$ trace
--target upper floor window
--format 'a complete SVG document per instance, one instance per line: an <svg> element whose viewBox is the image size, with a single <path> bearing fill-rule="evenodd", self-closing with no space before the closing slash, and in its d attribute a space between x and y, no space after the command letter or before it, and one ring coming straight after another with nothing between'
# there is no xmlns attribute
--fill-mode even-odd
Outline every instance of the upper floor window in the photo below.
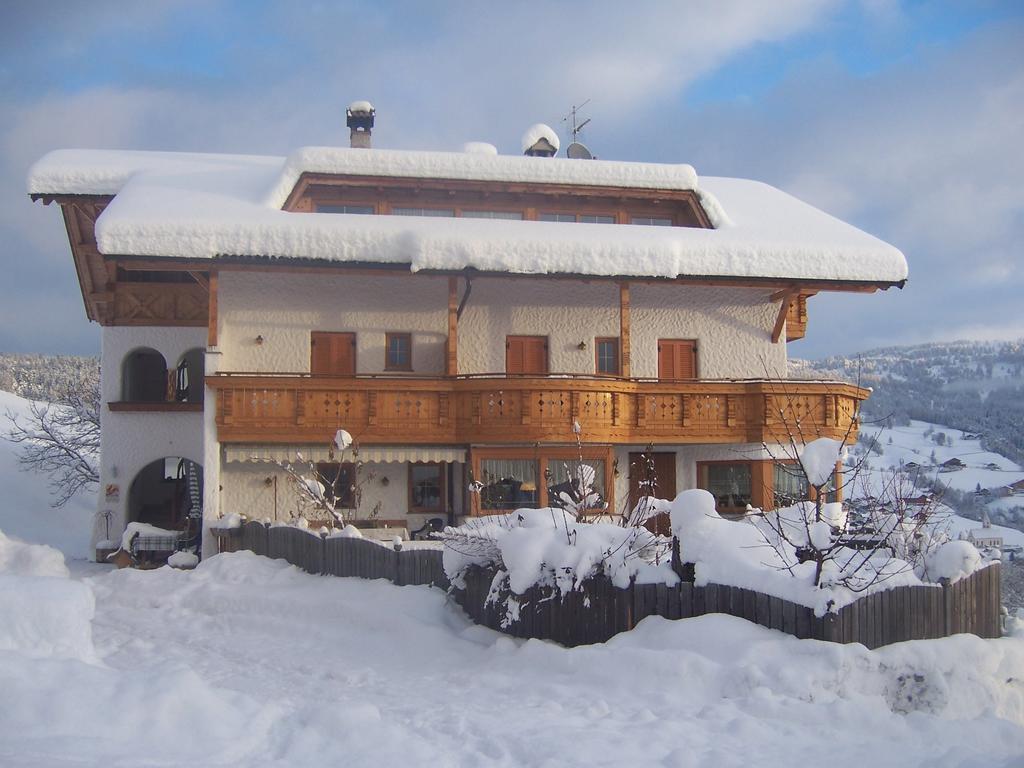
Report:
<svg viewBox="0 0 1024 768"><path fill-rule="evenodd" d="M665 380L692 380L697 378L696 341L691 339L658 339L658 378Z"/></svg>
<svg viewBox="0 0 1024 768"><path fill-rule="evenodd" d="M431 217L455 217L455 209L435 208L402 207L393 207L391 211L393 215Z"/></svg>
<svg viewBox="0 0 1024 768"><path fill-rule="evenodd" d="M635 225L656 226L673 226L673 221L670 217L633 216L631 219L631 224Z"/></svg>
<svg viewBox="0 0 1024 768"><path fill-rule="evenodd" d="M355 214L375 214L375 207L372 205L362 205L342 204L338 205L318 204L316 210L320 213Z"/></svg>
<svg viewBox="0 0 1024 768"><path fill-rule="evenodd" d="M595 342L596 372L600 374L618 375L620 373L619 356L619 340L616 338L597 338Z"/></svg>
<svg viewBox="0 0 1024 768"><path fill-rule="evenodd" d="M523 220L523 213L519 211L478 210L469 210L465 209L461 211L461 216L465 218L495 219L514 220Z"/></svg>
<svg viewBox="0 0 1024 768"><path fill-rule="evenodd" d="M386 333L386 349L385 370L391 370L412 371L411 351L412 347L412 338L410 333Z"/></svg>

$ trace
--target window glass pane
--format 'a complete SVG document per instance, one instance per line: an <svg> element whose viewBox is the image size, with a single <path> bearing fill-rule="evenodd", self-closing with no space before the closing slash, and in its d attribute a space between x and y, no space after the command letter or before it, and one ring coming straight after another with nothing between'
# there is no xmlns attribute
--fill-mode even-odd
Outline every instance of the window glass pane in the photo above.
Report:
<svg viewBox="0 0 1024 768"><path fill-rule="evenodd" d="M672 226L672 218L637 216L631 218L631 223L635 225L658 226Z"/></svg>
<svg viewBox="0 0 1024 768"><path fill-rule="evenodd" d="M410 336L396 334L394 335L388 335L387 358L387 368L411 368L411 345Z"/></svg>
<svg viewBox="0 0 1024 768"><path fill-rule="evenodd" d="M522 507L533 508L538 506L537 462L526 459L482 459L480 481L484 486L481 492L481 505L483 509L510 511Z"/></svg>
<svg viewBox="0 0 1024 768"><path fill-rule="evenodd" d="M335 506L341 508L351 508L353 504L355 475L354 464L348 462L344 463L317 463L317 471L326 488L327 497L335 500Z"/></svg>
<svg viewBox="0 0 1024 768"><path fill-rule="evenodd" d="M705 488L715 497L717 509L743 510L751 501L751 469L748 463L740 464L713 464L705 465Z"/></svg>
<svg viewBox="0 0 1024 768"><path fill-rule="evenodd" d="M413 508L428 510L440 510L442 506L442 467L438 465L410 464L411 499Z"/></svg>
<svg viewBox="0 0 1024 768"><path fill-rule="evenodd" d="M375 210L373 206L363 205L317 205L317 212L322 213L357 214L374 214Z"/></svg>
<svg viewBox="0 0 1024 768"><path fill-rule="evenodd" d="M775 508L790 506L797 502L808 498L807 492L808 488L806 480L798 465L789 465L775 464L774 469L774 504Z"/></svg>
<svg viewBox="0 0 1024 768"><path fill-rule="evenodd" d="M461 213L462 217L469 218L495 219L520 220L524 217L521 211L498 211L476 210L463 210Z"/></svg>
<svg viewBox="0 0 1024 768"><path fill-rule="evenodd" d="M605 506L606 495L604 485L605 462L601 459L585 459L581 462L577 459L547 459L548 475L548 502L551 506L558 507L565 506L560 494L565 493L572 499L578 501L582 498L582 488L589 485L598 496L587 505L587 509L601 509Z"/></svg>
<svg viewBox="0 0 1024 768"><path fill-rule="evenodd" d="M580 214L578 221L583 223L615 224L615 217L610 215L586 215Z"/></svg>
<svg viewBox="0 0 1024 768"><path fill-rule="evenodd" d="M577 219L575 214L567 213L540 213L538 216L538 220L542 221L557 222L570 222L575 223Z"/></svg>
<svg viewBox="0 0 1024 768"><path fill-rule="evenodd" d="M425 208L403 207L392 207L392 215L411 216L434 217L454 217L454 209L437 209Z"/></svg>
<svg viewBox="0 0 1024 768"><path fill-rule="evenodd" d="M614 339L600 339L596 343L597 372L607 374L619 374L618 346L618 341Z"/></svg>

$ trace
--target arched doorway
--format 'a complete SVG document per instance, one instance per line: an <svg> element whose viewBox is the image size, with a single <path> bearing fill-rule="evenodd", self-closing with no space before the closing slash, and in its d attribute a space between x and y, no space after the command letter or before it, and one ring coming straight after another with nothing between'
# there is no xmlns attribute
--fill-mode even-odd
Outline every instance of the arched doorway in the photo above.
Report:
<svg viewBox="0 0 1024 768"><path fill-rule="evenodd" d="M180 457L164 457L148 464L137 473L130 487L128 503L128 522L142 522L162 529L182 531L190 538L195 537L198 542L202 519L203 473L201 465L188 459Z"/></svg>
<svg viewBox="0 0 1024 768"><path fill-rule="evenodd" d="M164 402L167 398L167 367L163 355L157 351L149 348L141 348L133 351L125 357L122 367L122 400L126 402Z"/></svg>

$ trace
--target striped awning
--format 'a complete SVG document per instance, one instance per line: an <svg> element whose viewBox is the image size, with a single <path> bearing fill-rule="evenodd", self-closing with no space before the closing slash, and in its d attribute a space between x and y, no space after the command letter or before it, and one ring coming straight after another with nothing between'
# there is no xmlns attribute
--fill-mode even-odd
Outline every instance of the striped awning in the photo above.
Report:
<svg viewBox="0 0 1024 768"><path fill-rule="evenodd" d="M357 460L368 463L443 462L453 462L462 463L466 461L466 453L465 449L443 446L371 446L360 447L356 455L350 449L343 455L346 461ZM229 444L224 447L226 462L262 462L295 461L297 453L301 453L304 459L316 462L332 460L328 446L323 444L300 444L282 445L260 444Z"/></svg>

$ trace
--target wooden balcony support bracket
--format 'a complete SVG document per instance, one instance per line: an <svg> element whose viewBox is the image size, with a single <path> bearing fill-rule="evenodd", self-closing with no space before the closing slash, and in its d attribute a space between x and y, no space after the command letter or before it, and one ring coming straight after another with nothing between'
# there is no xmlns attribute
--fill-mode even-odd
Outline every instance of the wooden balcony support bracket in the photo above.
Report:
<svg viewBox="0 0 1024 768"><path fill-rule="evenodd" d="M789 289L784 291L773 293L770 298L774 301L781 299L781 302L771 337L772 343L778 343L781 339L786 320L791 304L798 296L800 292L796 289Z"/></svg>
<svg viewBox="0 0 1024 768"><path fill-rule="evenodd" d="M458 278L453 276L448 278L448 332L446 354L446 376L458 376Z"/></svg>
<svg viewBox="0 0 1024 768"><path fill-rule="evenodd" d="M209 294L210 286L209 281L201 272L190 270L187 273Z"/></svg>
<svg viewBox="0 0 1024 768"><path fill-rule="evenodd" d="M620 374L627 379L631 376L630 318L630 284L626 282L619 283L620 294Z"/></svg>
<svg viewBox="0 0 1024 768"><path fill-rule="evenodd" d="M212 270L209 275L208 294L209 294L208 305L209 310L208 329L208 348L216 348L218 344L218 273Z"/></svg>

